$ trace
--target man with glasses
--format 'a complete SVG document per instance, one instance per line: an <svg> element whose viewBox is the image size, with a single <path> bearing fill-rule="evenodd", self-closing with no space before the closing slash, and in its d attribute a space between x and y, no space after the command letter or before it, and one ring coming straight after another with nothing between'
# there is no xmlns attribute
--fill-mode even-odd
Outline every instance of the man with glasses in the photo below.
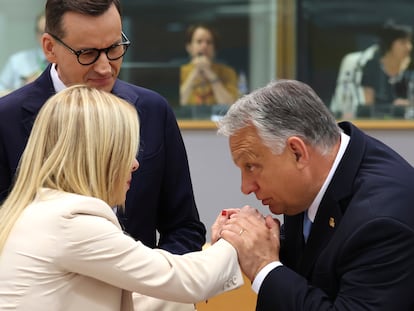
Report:
<svg viewBox="0 0 414 311"><path fill-rule="evenodd" d="M110 92L128 101L135 106L139 114L141 126L141 143L137 158L141 168L132 175L131 187L126 198L125 213L119 217L127 233L151 247L159 247L178 254L199 250L205 242L205 227L200 221L194 198L185 147L173 112L166 100L157 93L125 82L118 79L123 57L130 43L122 29L119 0L47 0L46 5L46 28L42 38L42 47L47 60L51 63L37 80L11 93L0 99L0 201L4 200L11 186L18 163L31 130L34 119L44 103L50 96L71 85L83 84ZM171 308L157 306L156 301L151 301L151 305L146 305L145 297L141 297L139 310L171 310ZM159 239L157 244L157 230L159 234Z"/></svg>
<svg viewBox="0 0 414 311"><path fill-rule="evenodd" d="M56 41L60 43L64 46L76 56L80 64L85 66L90 65L96 62L100 56L103 51L107 56L108 60L113 61L120 59L126 52L130 44L130 42L124 33L122 31L122 41L118 43L113 44L106 48L101 49L93 48L82 49L77 51L72 48L66 44L54 34L50 33L48 34L53 37Z"/></svg>

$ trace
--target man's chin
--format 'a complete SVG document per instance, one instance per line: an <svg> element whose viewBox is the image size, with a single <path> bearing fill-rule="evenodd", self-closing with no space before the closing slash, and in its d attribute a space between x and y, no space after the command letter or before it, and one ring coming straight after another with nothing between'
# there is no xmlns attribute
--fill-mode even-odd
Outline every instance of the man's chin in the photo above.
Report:
<svg viewBox="0 0 414 311"><path fill-rule="evenodd" d="M269 210L270 210L272 214L279 215L283 214L283 210L282 212L277 206L273 205L269 205L267 206Z"/></svg>
<svg viewBox="0 0 414 311"><path fill-rule="evenodd" d="M111 79L109 81L109 79L107 80L98 80L88 81L87 85L90 87L98 89L103 91L110 92L111 92L115 83L115 81Z"/></svg>

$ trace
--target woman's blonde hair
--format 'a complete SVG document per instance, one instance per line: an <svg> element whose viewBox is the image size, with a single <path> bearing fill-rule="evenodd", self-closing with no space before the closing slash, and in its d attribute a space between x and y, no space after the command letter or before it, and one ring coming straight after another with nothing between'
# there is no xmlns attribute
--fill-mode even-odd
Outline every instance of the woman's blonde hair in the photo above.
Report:
<svg viewBox="0 0 414 311"><path fill-rule="evenodd" d="M125 183L131 171L133 162L137 153L139 142L139 123L136 109L126 101L109 93L85 86L77 85L66 89L53 96L44 104L37 117L27 144L20 161L16 180L12 190L0 210L0 252L13 226L22 212L34 199L39 189L43 187L99 198L111 205L120 204L119 199L123 198Z"/></svg>

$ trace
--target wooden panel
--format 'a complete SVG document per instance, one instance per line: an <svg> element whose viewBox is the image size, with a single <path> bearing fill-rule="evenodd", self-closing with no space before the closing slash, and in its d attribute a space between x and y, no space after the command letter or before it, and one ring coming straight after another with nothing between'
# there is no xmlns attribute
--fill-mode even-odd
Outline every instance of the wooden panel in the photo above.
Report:
<svg viewBox="0 0 414 311"><path fill-rule="evenodd" d="M250 311L255 310L257 297L256 293L252 291L251 286L250 280L244 277L245 284L241 287L235 290L227 292L223 294L217 296L210 299L206 302L200 302L196 305L197 311L231 311L235 310L240 311Z"/></svg>
<svg viewBox="0 0 414 311"><path fill-rule="evenodd" d="M295 22L296 24L295 15L295 1L289 0L277 0L277 44L276 49L277 65L276 76L277 78L294 79L296 75L296 53L295 40L296 36L295 31Z"/></svg>

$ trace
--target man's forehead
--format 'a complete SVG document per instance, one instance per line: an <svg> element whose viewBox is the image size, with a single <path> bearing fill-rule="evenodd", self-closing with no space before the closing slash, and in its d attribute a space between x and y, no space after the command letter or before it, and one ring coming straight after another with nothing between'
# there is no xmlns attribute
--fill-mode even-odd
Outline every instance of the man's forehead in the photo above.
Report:
<svg viewBox="0 0 414 311"><path fill-rule="evenodd" d="M229 137L230 144L243 144L243 143L247 144L251 144L255 142L259 143L260 142L260 138L258 134L257 129L253 126L250 125L242 128L237 131L232 135Z"/></svg>
<svg viewBox="0 0 414 311"><path fill-rule="evenodd" d="M247 157L251 159L257 157L260 150L261 141L257 134L257 132L252 129L248 129L244 128L243 130L239 131L234 135L230 136L229 140L230 144L230 148L235 162L239 161L243 158Z"/></svg>

